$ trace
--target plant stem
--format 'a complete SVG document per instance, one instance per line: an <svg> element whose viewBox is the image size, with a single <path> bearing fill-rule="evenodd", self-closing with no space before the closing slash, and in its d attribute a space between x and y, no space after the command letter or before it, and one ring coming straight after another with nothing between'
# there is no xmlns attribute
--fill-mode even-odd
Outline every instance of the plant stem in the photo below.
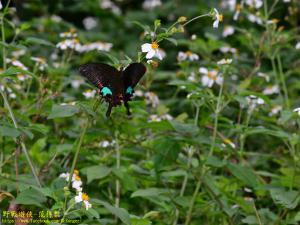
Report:
<svg viewBox="0 0 300 225"><path fill-rule="evenodd" d="M120 151L120 147L118 142L118 138L116 134L116 167L118 171L120 168L121 155ZM116 184L116 190L115 203L115 207L119 208L120 202L120 182L118 178L117 177Z"/></svg>
<svg viewBox="0 0 300 225"><path fill-rule="evenodd" d="M193 18L182 25L183 27L196 20L203 17L209 16L212 14L208 13L206 14L200 15L196 17Z"/></svg>
<svg viewBox="0 0 300 225"><path fill-rule="evenodd" d="M255 212L257 220L258 220L259 225L263 225L260 218L259 214L255 205L254 199L253 201L253 208Z"/></svg>
<svg viewBox="0 0 300 225"><path fill-rule="evenodd" d="M184 225L189 225L191 220L193 210L195 201L201 186L202 182L201 180L202 176L201 176L196 185L196 187L193 194L189 207L187 215L185 221ZM202 170L203 172L202 173L204 174L204 168Z"/></svg>
<svg viewBox="0 0 300 225"><path fill-rule="evenodd" d="M277 61L278 65L279 75L283 88L283 90L285 98L286 105L289 110L290 108L290 103L288 95L288 91L285 80L284 76L283 71L280 55L278 53L277 57Z"/></svg>
<svg viewBox="0 0 300 225"><path fill-rule="evenodd" d="M208 157L213 155L213 153L215 145L217 133L218 127L218 120L219 114L221 110L220 108L222 97L224 82L222 82L219 92L218 98L217 100L217 104L215 112L215 118L213 131L213 135L212 142L210 150Z"/></svg>
<svg viewBox="0 0 300 225"><path fill-rule="evenodd" d="M25 144L21 138L20 137L18 141L16 141L17 143L19 142L22 148L22 150L31 169L33 175L39 187L41 187L41 184L38 177L35 169L29 155ZM13 122L15 128L18 129L18 125L12 110L10 105L7 99L7 97L4 91L0 90L0 94L2 95L4 102L9 112L11 118Z"/></svg>

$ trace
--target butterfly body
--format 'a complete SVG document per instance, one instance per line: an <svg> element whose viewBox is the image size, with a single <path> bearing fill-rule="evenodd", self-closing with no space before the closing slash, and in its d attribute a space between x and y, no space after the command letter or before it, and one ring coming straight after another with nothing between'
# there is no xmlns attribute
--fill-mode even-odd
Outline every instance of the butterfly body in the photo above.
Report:
<svg viewBox="0 0 300 225"><path fill-rule="evenodd" d="M121 105L123 103L127 110L127 114L130 115L130 111L128 102L133 98L134 88L145 73L147 68L141 63L133 63L124 69L119 70L109 65L102 63L88 63L80 66L79 70L80 74L85 77L98 88L100 89L100 93L103 98L109 103L108 109L105 116L109 117L111 113L112 108Z"/></svg>

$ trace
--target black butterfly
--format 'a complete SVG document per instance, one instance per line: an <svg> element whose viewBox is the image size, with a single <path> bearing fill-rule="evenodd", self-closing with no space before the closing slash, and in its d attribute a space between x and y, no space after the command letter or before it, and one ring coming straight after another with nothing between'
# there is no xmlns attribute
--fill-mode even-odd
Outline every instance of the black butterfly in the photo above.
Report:
<svg viewBox="0 0 300 225"><path fill-rule="evenodd" d="M122 69L119 71L115 68L109 65L102 63L88 63L80 66L79 70L80 74L87 78L91 82L98 88L100 89L100 93L109 104L106 114L107 117L109 117L111 113L112 107L121 105L123 101L125 106L127 110L127 114L131 115L128 102L130 101L132 97L134 92L134 88L145 73L147 68L141 63L133 63L128 66L124 70Z"/></svg>

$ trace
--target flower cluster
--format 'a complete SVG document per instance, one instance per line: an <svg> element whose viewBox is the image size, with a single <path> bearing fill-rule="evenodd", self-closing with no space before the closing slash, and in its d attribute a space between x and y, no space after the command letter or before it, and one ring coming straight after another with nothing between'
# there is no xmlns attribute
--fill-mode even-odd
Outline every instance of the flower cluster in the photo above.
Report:
<svg viewBox="0 0 300 225"><path fill-rule="evenodd" d="M186 51L186 52L179 51L177 57L177 59L179 62L187 60L190 61L194 61L199 60L199 56L196 54L190 51Z"/></svg>
<svg viewBox="0 0 300 225"><path fill-rule="evenodd" d="M75 189L77 194L75 197L75 202L78 203L83 202L85 206L86 210L87 210L92 207L92 205L89 201L89 197L86 193L82 192L82 183L81 179L79 175L79 171L78 170L74 170L71 181L72 181L72 188L74 188ZM65 179L68 183L70 176L70 174L68 173L63 173L58 177Z"/></svg>
<svg viewBox="0 0 300 225"><path fill-rule="evenodd" d="M70 29L70 31L68 32L61 33L60 36L61 37L65 38L65 40L63 40L56 45L57 48L63 50L71 49L81 53L86 52L94 51L95 50L102 51L106 51L106 52L110 51L113 45L110 43L103 42L99 41L85 44L81 44L78 38L77 39L77 34L75 29Z"/></svg>
<svg viewBox="0 0 300 225"><path fill-rule="evenodd" d="M149 120L149 122L161 122L162 120L166 120L170 121L174 119L173 118L170 114L159 115L153 114L154 115L150 115Z"/></svg>
<svg viewBox="0 0 300 225"><path fill-rule="evenodd" d="M32 59L35 63L36 61L36 64L39 70L44 71L48 66L47 62L46 64L46 60L45 58L37 57L31 57L31 61Z"/></svg>

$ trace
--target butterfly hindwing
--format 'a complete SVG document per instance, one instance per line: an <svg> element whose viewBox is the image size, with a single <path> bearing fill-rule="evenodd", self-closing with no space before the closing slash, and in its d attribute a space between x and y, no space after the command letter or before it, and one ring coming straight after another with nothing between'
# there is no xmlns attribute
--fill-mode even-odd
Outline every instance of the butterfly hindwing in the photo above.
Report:
<svg viewBox="0 0 300 225"><path fill-rule="evenodd" d="M133 91L133 89L137 84L145 73L146 71L146 67L141 63L131 63L123 72L123 78L125 94L127 94L132 95Z"/></svg>

